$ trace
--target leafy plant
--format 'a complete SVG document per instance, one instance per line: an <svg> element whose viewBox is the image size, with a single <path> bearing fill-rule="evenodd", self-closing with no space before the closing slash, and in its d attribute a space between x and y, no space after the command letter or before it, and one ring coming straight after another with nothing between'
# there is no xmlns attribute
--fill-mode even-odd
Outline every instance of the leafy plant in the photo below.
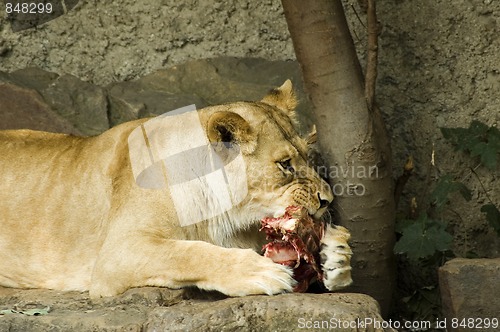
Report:
<svg viewBox="0 0 500 332"><path fill-rule="evenodd" d="M438 287L434 286L426 286L415 290L412 294L401 299L404 304L406 308L405 309L410 312L410 317L413 321L418 320L435 321L438 317L437 313L439 312L440 296Z"/></svg>
<svg viewBox="0 0 500 332"><path fill-rule="evenodd" d="M480 163L492 171L497 168L498 160L498 156L500 153L500 130L494 126L489 127L483 123L476 120L473 120L468 128L440 128L442 135L454 145L456 150L464 151L474 158L479 157ZM489 197L478 175L473 171L481 185L490 203L481 206L481 212L486 213L486 218L491 226L497 233L500 237L500 210L495 205Z"/></svg>
<svg viewBox="0 0 500 332"><path fill-rule="evenodd" d="M440 177L437 183L435 188L430 196L431 202L439 212L449 201L449 195L454 192L459 192L466 201L470 201L472 197L472 193L463 183L453 180L452 176L448 174Z"/></svg>
<svg viewBox="0 0 500 332"><path fill-rule="evenodd" d="M443 219L445 210L449 210L459 216L457 212L450 208L452 195L459 194L467 201L472 200L472 192L452 174L444 174L434 182L432 191L428 188L423 192L429 192L420 199L420 214L417 210L417 199L412 200L410 207L410 216L398 221L396 225L396 232L400 235L394 247L394 252L400 255L400 264L406 264L407 270L413 271L412 275L400 280L402 294L406 294L400 300L401 309L405 315L414 319L423 319L427 320L439 316L439 287L437 287L437 267L455 255L451 251L453 237L447 230L447 223ZM478 167L482 165L491 171L497 170L500 151L500 131L495 127L490 127L478 121L472 121L468 128L440 128L444 138L452 144L456 151L461 151L478 161ZM491 198L480 177L476 172L476 168L470 168L470 172L476 177L488 202L481 207L481 211L485 216L489 224L500 237L500 211ZM426 184L430 187L432 182L430 176L433 163L430 167ZM478 257L473 251L467 251L465 257Z"/></svg>
<svg viewBox="0 0 500 332"><path fill-rule="evenodd" d="M481 207L481 212L482 212L486 213L486 217L489 223L497 233L500 237L500 212L498 208L493 204L486 204Z"/></svg>
<svg viewBox="0 0 500 332"><path fill-rule="evenodd" d="M465 200L470 201L472 197L471 191L462 183L454 180L451 175L447 174L440 177L436 185L429 198L429 209L421 213L416 220L410 219L403 220L398 223L396 230L401 236L395 245L394 252L398 254L405 254L409 259L413 260L425 258L433 256L437 252L444 252L450 249L452 243L453 237L446 229L448 225L444 221L434 218L429 217L429 213L434 212L433 214L441 212L450 200L449 195L455 192L459 192Z"/></svg>
<svg viewBox="0 0 500 332"><path fill-rule="evenodd" d="M450 249L453 238L451 234L446 231L446 224L442 221L430 219L426 213L421 213L417 220L403 220L403 222L399 224L398 230L402 235L395 245L394 252L398 254L406 254L409 259L414 260L432 256L437 251L443 252Z"/></svg>
<svg viewBox="0 0 500 332"><path fill-rule="evenodd" d="M429 214L439 214L450 201L450 194L457 192L467 201L472 200L472 193L463 183L454 180L453 176L448 173L439 178L429 198L429 208L420 214L416 220L406 219L399 222L396 230L401 235L394 248L394 252L398 254L404 254L409 258L414 260L429 257L438 252L443 252L451 248L452 236L446 230L446 223L438 219L429 217ZM494 126L489 127L483 123L475 120L466 128L440 128L444 138L450 141L456 150L466 152L473 158L479 158L479 162L490 170L495 170L498 163L498 155L500 151L500 131ZM477 177L489 202L481 207L481 212L485 213L490 226L500 235L500 211L490 198L479 177L475 171L471 169L472 173Z"/></svg>
<svg viewBox="0 0 500 332"><path fill-rule="evenodd" d="M460 150L465 152L470 153L471 157L480 157L480 163L492 171L496 169L498 157L497 157L500 151L500 131L494 126L489 127L485 124L476 120L473 120L468 128L440 128L444 138L449 140L454 145L456 150Z"/></svg>

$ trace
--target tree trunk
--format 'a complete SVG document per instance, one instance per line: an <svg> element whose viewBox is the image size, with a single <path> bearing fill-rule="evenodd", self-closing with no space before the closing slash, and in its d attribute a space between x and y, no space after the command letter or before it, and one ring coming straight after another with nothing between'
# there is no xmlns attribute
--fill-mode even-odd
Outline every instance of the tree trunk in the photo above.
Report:
<svg viewBox="0 0 500 332"><path fill-rule="evenodd" d="M335 195L334 206L336 222L348 228L352 234L352 244L354 255L352 260L354 284L350 290L369 294L380 302L384 316L388 313L395 281L393 249L394 241L394 223L395 213L391 167L391 155L389 141L380 112L376 107L366 102L362 72L340 0L317 0L313 1L293 0L282 0L284 10L289 30L291 34L297 58L301 66L306 90L314 106L314 120L317 126L320 147L329 171L329 180Z"/></svg>

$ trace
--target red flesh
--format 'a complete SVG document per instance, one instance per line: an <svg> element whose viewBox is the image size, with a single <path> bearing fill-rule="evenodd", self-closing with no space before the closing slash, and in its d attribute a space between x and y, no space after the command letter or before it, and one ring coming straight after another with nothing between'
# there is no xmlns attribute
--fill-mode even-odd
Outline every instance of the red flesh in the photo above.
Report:
<svg viewBox="0 0 500 332"><path fill-rule="evenodd" d="M319 262L320 241L324 233L324 224L313 220L305 208L294 206L289 206L282 217L274 218L265 218L261 220L262 225L261 230L265 231L266 237L269 242L263 246L264 256L271 258L274 262L294 268L294 279L298 282L294 290L296 292L305 292L314 279L322 280L322 273Z"/></svg>

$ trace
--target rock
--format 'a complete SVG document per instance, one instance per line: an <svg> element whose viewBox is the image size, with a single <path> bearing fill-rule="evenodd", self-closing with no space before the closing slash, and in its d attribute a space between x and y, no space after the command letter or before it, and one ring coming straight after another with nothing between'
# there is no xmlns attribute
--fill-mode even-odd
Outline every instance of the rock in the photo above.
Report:
<svg viewBox="0 0 500 332"><path fill-rule="evenodd" d="M311 106L303 92L301 76L298 64L294 62L282 61L269 61L261 59L224 57L211 59L189 61L183 64L166 69L159 70L135 81L110 84L107 88L111 104L110 111L113 125L132 118L158 115L188 105L195 104L197 108L213 105L245 100L252 101L260 100L270 89L280 86L287 79L292 79L300 102L297 110L302 131L307 133L313 125L310 119Z"/></svg>
<svg viewBox="0 0 500 332"><path fill-rule="evenodd" d="M146 114L145 104L139 102L135 103L132 102L115 91L115 94L107 96L110 104L109 120L110 128L122 123L140 118L142 114Z"/></svg>
<svg viewBox="0 0 500 332"><path fill-rule="evenodd" d="M81 80L71 75L59 75L51 73L35 68L28 68L13 72L9 75L12 81L23 86L37 90L51 108L65 119L72 123L83 135L95 135L101 133L109 128L108 115L108 102L104 89Z"/></svg>
<svg viewBox="0 0 500 332"><path fill-rule="evenodd" d="M195 104L198 108L225 103L245 100L250 101L260 100L270 89L280 86L286 79L292 79L300 102L297 111L302 133L309 132L312 126L310 114L312 108L303 91L299 67L296 62L276 61L248 58L217 58L204 60L195 60L167 69L157 71L137 80L110 84L105 88L98 87L70 75L59 75L35 68L22 69L9 74L0 72L0 80L37 93L38 97L52 112L60 115L61 120L54 121L68 123L83 135L96 135L117 124L139 118L158 115L188 105ZM18 108L24 108L25 99L11 98L9 108L16 104ZM34 123L32 128L29 123L33 117L25 117L25 126L35 129L44 129ZM6 114L0 114L5 120L2 128L15 128L8 124L8 120ZM68 132L67 128L59 130ZM59 126L52 130L58 131Z"/></svg>
<svg viewBox="0 0 500 332"><path fill-rule="evenodd" d="M164 288L145 287L130 290L120 296L91 301L87 292L61 292L45 290L24 290L5 288L0 288L0 310L10 309L21 311L31 308L48 308L48 314L32 317L17 313L0 315L0 330L6 331L124 331L287 331L304 329L319 324L326 324L334 330L356 331L355 328L342 329L336 327L340 324L353 324L359 319L361 323L369 319L382 323L378 305L371 297L360 294L287 294L275 296L253 296L237 298L226 298L218 293L192 290L171 290ZM372 324L358 330L375 331Z"/></svg>
<svg viewBox="0 0 500 332"><path fill-rule="evenodd" d="M500 304L500 258L490 259L466 259L458 258L449 261L439 269L439 282L441 294L443 315L447 320L447 325L450 329L451 319L457 319L459 320L471 318L479 319L483 318L496 318L500 320L499 314ZM469 331L472 329L466 328L460 328L456 331Z"/></svg>
<svg viewBox="0 0 500 332"><path fill-rule="evenodd" d="M232 298L210 303L185 303L169 308L158 308L154 309L145 326L145 331L289 331L305 329L332 329L336 331L374 331L373 326L369 325L365 329L348 328L343 324L355 324L358 320L364 322L368 319L375 321L382 322L377 302L368 296L360 294L285 294L276 296L253 296L241 298Z"/></svg>
<svg viewBox="0 0 500 332"><path fill-rule="evenodd" d="M60 76L58 74L52 73L35 67L31 67L20 70L18 70L9 74L4 74L4 80L33 89L38 91L42 90L52 82Z"/></svg>
<svg viewBox="0 0 500 332"><path fill-rule="evenodd" d="M168 81L158 80L153 80L150 83L141 79L137 81L118 83L108 86L108 92L111 103L110 113L113 120L113 125L129 120L131 118L140 118L159 115L187 105L196 104L197 107L203 107L207 105L205 101L199 98L193 90L190 94L186 94L178 90L175 84Z"/></svg>
<svg viewBox="0 0 500 332"><path fill-rule="evenodd" d="M161 305L166 306L174 305L182 300L185 292L178 290L171 290L163 288L145 288L131 289L120 296L102 299L98 301L91 301L88 296L88 292L62 292L46 290L23 290L0 287L0 310L11 309L20 311L32 308L48 308L48 314L35 317L31 317L17 313L0 316L0 331L111 331L141 331L142 327L148 316L148 312L152 307Z"/></svg>
<svg viewBox="0 0 500 332"><path fill-rule="evenodd" d="M80 132L68 121L58 116L44 100L40 94L34 90L3 81L0 77L0 130L7 129L32 129L52 132L56 132L74 134L80 134Z"/></svg>

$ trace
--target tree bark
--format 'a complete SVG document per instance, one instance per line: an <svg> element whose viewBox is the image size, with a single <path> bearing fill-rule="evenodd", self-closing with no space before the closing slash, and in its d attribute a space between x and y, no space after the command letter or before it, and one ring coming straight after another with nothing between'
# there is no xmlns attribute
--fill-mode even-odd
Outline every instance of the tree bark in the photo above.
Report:
<svg viewBox="0 0 500 332"><path fill-rule="evenodd" d="M391 162L391 153L388 138L381 115L374 103L372 108L367 102L362 72L340 0L317 0L313 1L293 0L282 0L285 15L297 58L300 63L306 90L314 106L314 120L317 126L320 147L329 171L329 180L335 195L334 206L336 222L348 228L352 234L352 245L354 252L352 263L354 284L350 290L371 295L381 304L383 315L388 313L395 281L394 260L393 254L395 209L394 204Z"/></svg>

